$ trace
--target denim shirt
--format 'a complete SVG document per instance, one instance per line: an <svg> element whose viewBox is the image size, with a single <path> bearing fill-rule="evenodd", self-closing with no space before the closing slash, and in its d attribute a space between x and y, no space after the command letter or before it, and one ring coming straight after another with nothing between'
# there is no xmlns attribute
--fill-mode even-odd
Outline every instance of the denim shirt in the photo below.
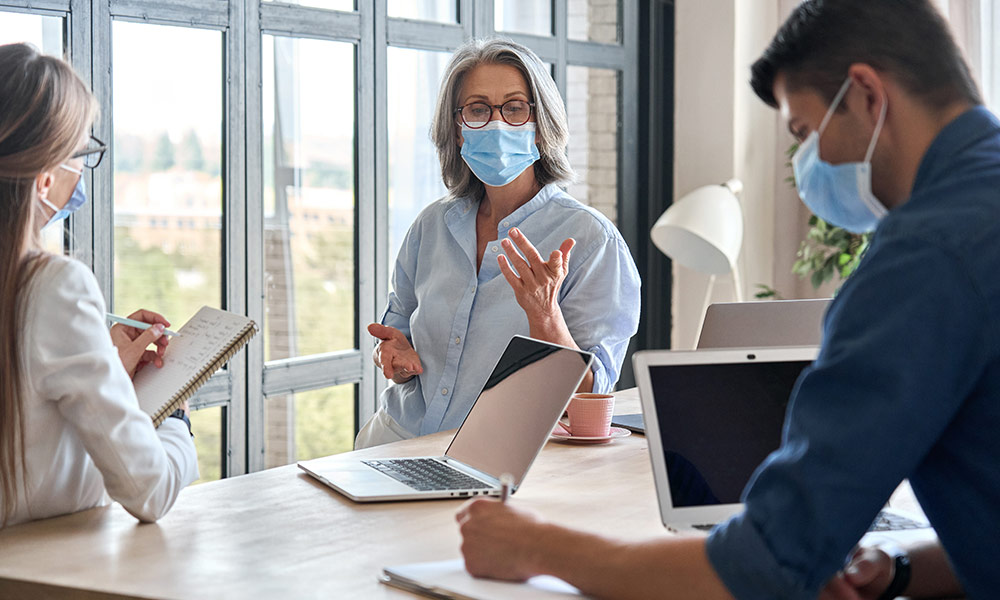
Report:
<svg viewBox="0 0 1000 600"><path fill-rule="evenodd" d="M815 598L819 589L835 574L899 482L908 477L969 598L994 597L1000 587L996 545L1000 532L1000 335L1000 120L980 106L964 113L943 129L923 157L909 200L889 213L878 227L869 250L855 274L845 282L825 317L823 346L814 364L802 374L793 392L784 427L782 447L767 458L744 491L745 512L715 529L707 542L708 558L736 598Z"/></svg>
<svg viewBox="0 0 1000 600"><path fill-rule="evenodd" d="M424 372L403 384L389 386L381 396L388 414L413 435L422 435L460 426L513 334L529 335L528 320L498 266L497 257L505 252L500 242L516 226L546 259L567 237L576 239L558 301L568 328L577 346L596 355L593 367L595 392L609 392L617 381L630 337L638 330L640 280L629 249L613 224L598 212L580 203L551 183L498 224L496 240L488 244L478 273L475 265L477 254L476 219L479 201L464 199L436 201L419 215L403 240L392 276L392 291L380 322L404 332L420 356Z"/></svg>

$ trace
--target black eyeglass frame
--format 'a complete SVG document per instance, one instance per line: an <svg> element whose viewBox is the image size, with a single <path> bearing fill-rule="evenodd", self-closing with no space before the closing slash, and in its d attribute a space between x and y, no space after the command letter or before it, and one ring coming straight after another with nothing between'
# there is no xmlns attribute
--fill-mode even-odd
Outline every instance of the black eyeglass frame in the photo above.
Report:
<svg viewBox="0 0 1000 600"><path fill-rule="evenodd" d="M106 144L91 134L90 140L97 143L97 147L90 147L73 154L70 158L83 158L85 167L92 169L96 168L101 162L108 148ZM90 157L96 154L97 156L96 160Z"/></svg>
<svg viewBox="0 0 1000 600"><path fill-rule="evenodd" d="M492 119L493 111L498 110L503 121L509 125L517 127L522 126L530 121L533 112L535 108L535 103L515 98L513 98L500 105L492 105L485 102L478 101L465 104L454 109L454 112L458 115L461 122L471 129L480 129L486 126ZM469 123L465 118L463 111L467 107L479 104L490 108L490 116L488 120L481 125L476 126ZM528 115L524 121L520 123L512 123L504 115L503 107L514 102L520 102L528 105Z"/></svg>

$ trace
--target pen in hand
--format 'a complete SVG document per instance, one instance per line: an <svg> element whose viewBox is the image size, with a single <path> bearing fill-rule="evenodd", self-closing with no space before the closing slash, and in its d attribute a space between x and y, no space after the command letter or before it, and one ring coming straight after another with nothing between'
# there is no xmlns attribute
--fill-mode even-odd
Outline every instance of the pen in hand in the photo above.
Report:
<svg viewBox="0 0 1000 600"><path fill-rule="evenodd" d="M110 313L106 313L107 319L113 322L144 330L150 328L152 324L116 315ZM164 335L171 336L178 336L179 334L168 329L164 329Z"/></svg>
<svg viewBox="0 0 1000 600"><path fill-rule="evenodd" d="M506 502L510 494L513 483L513 476L508 473L504 473L500 476L501 490L500 500L503 504Z"/></svg>

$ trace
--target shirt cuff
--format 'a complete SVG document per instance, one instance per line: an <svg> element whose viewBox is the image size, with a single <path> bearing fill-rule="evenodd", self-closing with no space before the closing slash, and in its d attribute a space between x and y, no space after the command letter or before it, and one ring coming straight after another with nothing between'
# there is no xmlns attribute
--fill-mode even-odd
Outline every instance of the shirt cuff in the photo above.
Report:
<svg viewBox="0 0 1000 600"><path fill-rule="evenodd" d="M609 359L601 346L596 346L587 350L595 355L591 367L594 377L592 393L608 394L612 393L614 385L617 381L612 381L606 365L614 363L606 363L605 359Z"/></svg>
<svg viewBox="0 0 1000 600"><path fill-rule="evenodd" d="M718 575L733 596L739 600L806 599L814 600L819 592L819 587L807 588L803 583L805 578L803 574L779 563L767 544L745 513L741 513L714 528L706 542L706 549L709 560Z"/></svg>

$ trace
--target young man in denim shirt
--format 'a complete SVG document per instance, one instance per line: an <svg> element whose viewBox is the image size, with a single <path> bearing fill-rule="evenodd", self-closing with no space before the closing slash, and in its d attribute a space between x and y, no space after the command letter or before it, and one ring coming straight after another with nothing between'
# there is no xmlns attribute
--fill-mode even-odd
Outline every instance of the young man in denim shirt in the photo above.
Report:
<svg viewBox="0 0 1000 600"><path fill-rule="evenodd" d="M801 146L793 161L801 197L815 214L850 231L876 231L870 248L855 274L845 283L825 317L823 346L814 364L802 374L790 401L781 448L768 457L744 493L745 512L716 527L708 538L658 538L640 543L625 543L562 528L507 505L479 499L459 512L467 568L474 574L515 580L542 573L555 574L594 596L680 598L883 598L965 594L976 599L996 596L1000 583L996 542L1000 534L1000 312L1000 120L983 108L979 92L943 20L929 0L809 0L799 5L753 68L753 88L764 101L779 110ZM907 477L941 542L910 548L899 558L877 549L851 552L895 487Z"/></svg>

